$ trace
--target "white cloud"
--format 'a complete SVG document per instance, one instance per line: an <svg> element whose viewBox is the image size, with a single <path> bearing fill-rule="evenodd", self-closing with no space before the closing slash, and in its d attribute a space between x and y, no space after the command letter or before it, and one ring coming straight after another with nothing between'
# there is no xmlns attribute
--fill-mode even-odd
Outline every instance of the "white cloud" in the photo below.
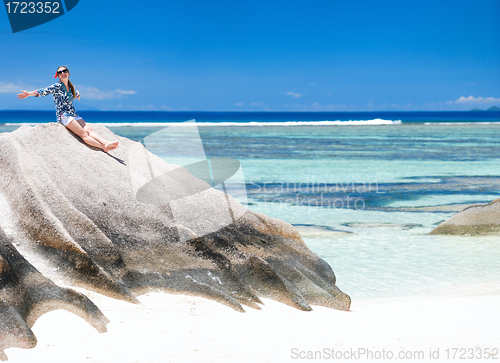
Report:
<svg viewBox="0 0 500 363"><path fill-rule="evenodd" d="M122 95L126 95L137 94L137 92L132 90L124 90L118 89L116 90L115 91L115 92Z"/></svg>
<svg viewBox="0 0 500 363"><path fill-rule="evenodd" d="M449 101L445 103L449 105L452 104L481 104L496 103L500 103L500 98L488 97L475 97L471 95L471 96L467 97L461 96L461 97L454 101Z"/></svg>
<svg viewBox="0 0 500 363"><path fill-rule="evenodd" d="M291 92L287 92L286 95L289 95L295 98L299 98L301 95L299 93Z"/></svg>
<svg viewBox="0 0 500 363"><path fill-rule="evenodd" d="M244 104L240 102L241 103L237 103L236 106L243 106Z"/></svg>
<svg viewBox="0 0 500 363"><path fill-rule="evenodd" d="M261 106L264 104L261 102L253 102L252 101L251 106Z"/></svg>
<svg viewBox="0 0 500 363"><path fill-rule="evenodd" d="M14 83L8 83L0 82L0 93L20 93L21 89L25 89L22 86L13 84ZM28 91L31 91L31 89L26 89Z"/></svg>
<svg viewBox="0 0 500 363"><path fill-rule="evenodd" d="M81 94L83 99L94 99L101 100L121 98L125 95L133 95L138 93L132 90L124 90L120 89L112 90L101 90L94 87L88 86L79 85L75 87ZM29 86L11 83L0 82L0 93L20 93L21 89L31 91L38 88Z"/></svg>
<svg viewBox="0 0 500 363"><path fill-rule="evenodd" d="M310 102L301 104L297 103L292 105L288 104L284 104L283 107L294 111L351 111L356 110L353 105L339 104L335 104L323 105L318 102L314 102Z"/></svg>
<svg viewBox="0 0 500 363"><path fill-rule="evenodd" d="M112 90L101 90L91 86L85 86L79 85L75 87L80 93L83 99L93 99L102 100L120 98L124 95L133 95L138 93L132 90L124 90L120 89Z"/></svg>

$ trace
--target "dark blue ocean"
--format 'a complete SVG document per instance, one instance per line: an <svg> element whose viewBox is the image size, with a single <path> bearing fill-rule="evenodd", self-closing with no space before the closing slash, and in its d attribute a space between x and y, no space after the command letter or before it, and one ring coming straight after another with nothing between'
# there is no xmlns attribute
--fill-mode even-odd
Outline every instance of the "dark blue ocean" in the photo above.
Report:
<svg viewBox="0 0 500 363"><path fill-rule="evenodd" d="M337 285L354 299L432 293L500 280L500 237L440 236L428 235L434 227L468 205L489 202L500 197L500 112L169 112L113 112L81 111L80 115L88 122L105 125L118 135L139 141L171 125L195 119L207 158L223 156L239 159L245 180L248 208L286 221L297 226L307 245L331 265L337 276ZM55 122L55 111L0 111L0 132L11 132L22 125ZM161 140L148 148L166 161L174 163L165 146L169 140Z"/></svg>
<svg viewBox="0 0 500 363"><path fill-rule="evenodd" d="M404 123L414 123L465 122L500 122L500 112L492 111L420 112L203 112L185 111L153 112L139 111L135 112L103 111L82 111L78 114L89 122L108 123L151 123L180 122L195 119L199 122L219 123L223 122L240 123L247 123L251 122L264 123L276 122L281 123L291 122L332 121L358 121L383 120L400 121ZM0 111L0 124L13 123L36 123L55 122L55 112L49 111Z"/></svg>

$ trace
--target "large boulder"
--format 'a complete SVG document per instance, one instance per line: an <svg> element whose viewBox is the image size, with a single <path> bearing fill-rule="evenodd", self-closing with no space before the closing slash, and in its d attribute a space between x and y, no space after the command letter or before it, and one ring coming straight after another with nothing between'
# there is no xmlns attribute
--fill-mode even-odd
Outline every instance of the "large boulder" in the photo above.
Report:
<svg viewBox="0 0 500 363"><path fill-rule="evenodd" d="M500 235L500 199L497 199L488 204L471 206L454 215L430 232L432 234L466 235Z"/></svg>
<svg viewBox="0 0 500 363"><path fill-rule="evenodd" d="M83 295L67 288L60 287L53 281L86 288L114 298L136 303L136 296L152 289L203 296L221 302L239 311L244 311L242 305L259 309L260 297L268 297L303 310L311 310L310 303L348 311L351 299L335 286L335 276L329 265L309 250L294 227L283 221L250 211L234 199L193 176L187 169L166 163L148 151L142 144L115 135L107 128L95 125L94 129L105 138L120 141L120 147L108 154L87 145L60 124L52 123L33 127L24 126L13 132L0 135L0 324L0 351L10 346L31 347L37 343L30 329L40 315L54 309L63 308L80 315L100 331L105 331L107 320L93 303Z"/></svg>

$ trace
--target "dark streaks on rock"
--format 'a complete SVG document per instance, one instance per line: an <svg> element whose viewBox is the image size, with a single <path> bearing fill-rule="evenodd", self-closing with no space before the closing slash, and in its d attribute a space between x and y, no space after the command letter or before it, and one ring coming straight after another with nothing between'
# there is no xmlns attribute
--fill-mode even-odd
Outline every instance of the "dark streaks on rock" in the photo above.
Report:
<svg viewBox="0 0 500 363"><path fill-rule="evenodd" d="M100 332L105 332L108 320L92 302L84 295L69 289L59 287L41 274L16 250L2 230L0 230L0 263L1 267L0 278L0 351L2 351L0 358L7 359L3 351L7 347L33 348L36 344L36 338L31 330L31 328L39 317L47 312L58 309L64 309L82 317Z"/></svg>

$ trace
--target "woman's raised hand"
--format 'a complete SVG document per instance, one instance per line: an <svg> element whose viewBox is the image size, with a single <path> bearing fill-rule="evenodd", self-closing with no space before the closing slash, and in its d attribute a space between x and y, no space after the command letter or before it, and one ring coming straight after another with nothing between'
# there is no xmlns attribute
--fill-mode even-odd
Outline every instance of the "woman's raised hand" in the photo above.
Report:
<svg viewBox="0 0 500 363"><path fill-rule="evenodd" d="M17 96L19 99L23 99L29 96L28 92L23 90L21 90L22 93L17 94Z"/></svg>

